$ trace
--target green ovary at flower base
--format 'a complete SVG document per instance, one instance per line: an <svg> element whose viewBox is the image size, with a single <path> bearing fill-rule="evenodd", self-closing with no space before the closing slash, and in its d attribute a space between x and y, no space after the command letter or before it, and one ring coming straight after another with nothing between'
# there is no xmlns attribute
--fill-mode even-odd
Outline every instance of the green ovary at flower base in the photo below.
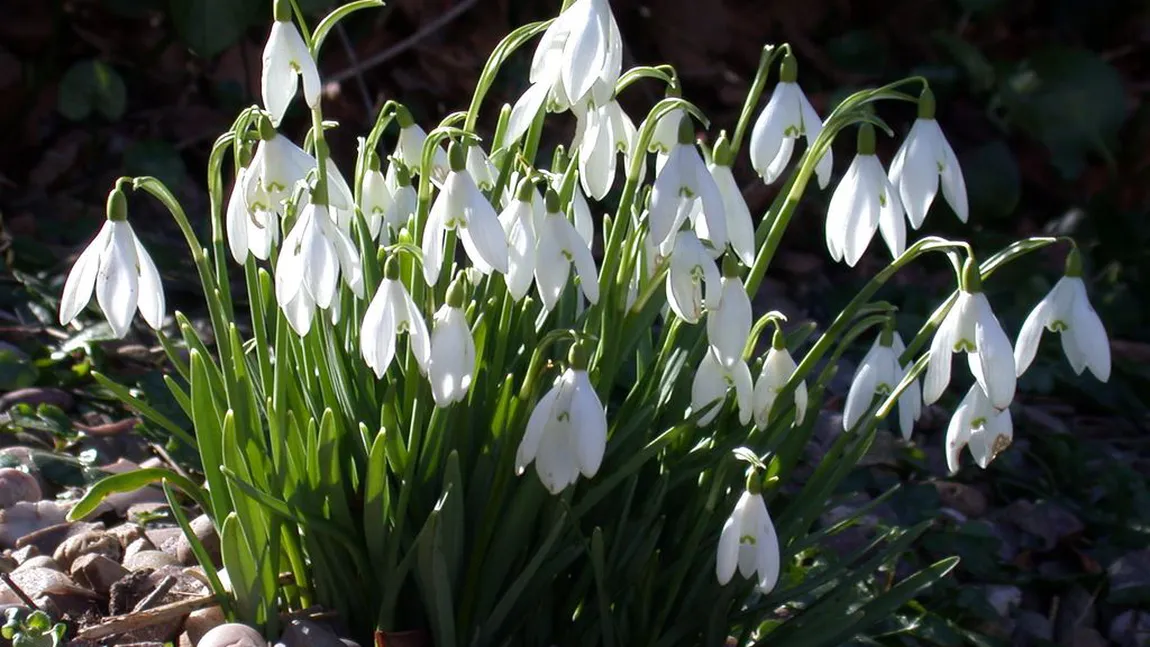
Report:
<svg viewBox="0 0 1150 647"><path fill-rule="evenodd" d="M498 45L476 86L470 110L421 127L409 107L389 100L360 144L354 174L345 176L328 151L316 61L324 37L344 15L377 4L362 0L337 9L311 32L288 0L277 0L264 59L263 106L246 109L214 148L209 171L214 239L206 249L174 196L154 178L121 179L110 195L107 221L64 282L60 322L73 323L94 295L116 335L127 335L135 312L157 330L167 314L159 274L127 222L126 193L141 190L160 200L180 227L199 274L215 337L212 349L177 312L188 361L168 337L161 338L187 383L168 383L192 420L207 485L176 479L219 527L233 615L273 630L280 613L323 604L360 634L427 628L435 645L493 647L533 636L550 645L574 637L601 644L721 644L728 636L785 647L837 647L868 627L853 610L878 601L896 608L911 596L901 589L840 595L805 589L797 552L819 547L811 527L882 424L895 425L908 440L924 403L940 401L949 384L953 352L966 352L976 382L955 410L945 444L952 471L964 446L983 468L1009 444L1016 378L1033 362L1043 330L1058 331L1071 367L1106 380L1112 366L1104 328L1086 297L1080 252L1071 250L1066 275L1030 314L1013 349L981 286L998 267L1063 239L1039 238L1017 242L977 266L968 244L931 237L910 240L939 190L962 221L969 216L962 173L939 125L933 93L919 77L851 94L822 121L798 85L798 63L789 46L766 47L739 120L707 144L696 129L711 128L668 65L622 70L621 35L607 0L573 0L556 19L523 26ZM831 197L825 228L830 255L855 266L879 230L893 258L807 346L784 333L779 312L755 318L756 295L811 180L830 185L833 139L858 127L857 154ZM906 345L893 327L893 305L871 301L892 275L929 252L947 254L959 270L955 289ZM821 464L798 471L837 358L879 333L858 367L844 407L844 434ZM539 38L522 96L501 111L495 138L478 129L480 108L502 65L534 38ZM890 100L917 103L919 116L887 172L875 152L875 108ZM754 118L746 154L763 182L777 183L798 157L779 197L756 226L736 178L740 145ZM662 84L665 97L638 123L622 111L615 94L648 80ZM537 164L548 113L572 111L576 136ZM251 326L236 320L228 279L227 256L244 266ZM288 134L300 78L312 130L297 145ZM166 430L181 428L124 388L116 394ZM845 620L809 639L807 613ZM944 559L918 573L926 584L944 576L955 563ZM229 146L237 168L227 197L222 167ZM797 497L778 487L798 473L810 474ZM755 119L770 74L777 66L780 77ZM276 575L292 570L296 584L281 589ZM841 576L856 563L828 567L826 578ZM758 350L763 330L771 331L769 349ZM737 461L752 465L743 483Z"/></svg>

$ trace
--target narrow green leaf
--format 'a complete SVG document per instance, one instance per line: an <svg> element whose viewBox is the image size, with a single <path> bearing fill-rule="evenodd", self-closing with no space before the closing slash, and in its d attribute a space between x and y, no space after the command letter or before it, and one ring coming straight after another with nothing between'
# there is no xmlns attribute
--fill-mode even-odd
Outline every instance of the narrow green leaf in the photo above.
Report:
<svg viewBox="0 0 1150 647"><path fill-rule="evenodd" d="M208 504L208 497L201 487L179 474L163 468L141 468L133 471L110 475L93 484L79 501L68 511L68 520L77 522L92 513L107 496L115 493L132 492L152 484L166 480L190 497L211 517L212 509Z"/></svg>

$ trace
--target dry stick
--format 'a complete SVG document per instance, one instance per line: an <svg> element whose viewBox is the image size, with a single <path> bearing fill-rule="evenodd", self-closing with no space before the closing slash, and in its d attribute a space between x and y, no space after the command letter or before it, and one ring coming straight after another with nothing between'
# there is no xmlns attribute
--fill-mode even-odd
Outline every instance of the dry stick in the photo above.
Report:
<svg viewBox="0 0 1150 647"><path fill-rule="evenodd" d="M155 608L108 618L100 624L88 627L78 632L75 638L85 640L97 640L107 637L174 621L196 610L219 605L213 594L207 594L203 596L175 602Z"/></svg>
<svg viewBox="0 0 1150 647"><path fill-rule="evenodd" d="M16 596L20 598L24 605L34 610L40 610L37 604L14 582L9 574L5 572L0 572L0 578L3 582Z"/></svg>
<svg viewBox="0 0 1150 647"><path fill-rule="evenodd" d="M339 83L387 61L415 45L428 36L442 28L478 3L477 0L463 0L404 40L348 69L342 71L332 76L329 81Z"/></svg>
<svg viewBox="0 0 1150 647"><path fill-rule="evenodd" d="M132 611L134 613L138 613L151 607L171 590L177 582L177 578L173 576L169 575L162 580L152 592L135 605Z"/></svg>

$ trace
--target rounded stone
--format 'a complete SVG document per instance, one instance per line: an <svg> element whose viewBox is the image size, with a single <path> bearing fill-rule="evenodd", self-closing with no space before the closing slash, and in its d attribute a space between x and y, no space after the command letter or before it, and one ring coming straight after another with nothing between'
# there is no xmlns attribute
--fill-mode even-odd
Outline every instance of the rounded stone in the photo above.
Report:
<svg viewBox="0 0 1150 647"><path fill-rule="evenodd" d="M220 624L207 632L195 646L200 647L267 647L267 642L259 632L249 626L237 623Z"/></svg>
<svg viewBox="0 0 1150 647"><path fill-rule="evenodd" d="M225 622L225 618L222 611L219 607L211 607L200 609L193 612L186 618L184 628L191 644L196 645L200 644L204 636L209 632Z"/></svg>
<svg viewBox="0 0 1150 647"><path fill-rule="evenodd" d="M119 562L122 558L123 550L118 539L104 531L100 530L81 533L67 538L56 549L53 556L62 569L70 569L73 561L80 556L88 554L100 554L115 562Z"/></svg>
<svg viewBox="0 0 1150 647"><path fill-rule="evenodd" d="M193 532L204 548L216 566L220 566L220 540L211 519L206 515L201 515L193 519L189 524ZM191 543L185 535L181 535L176 541L175 546L176 557L184 564L189 566L197 564L196 557L191 547Z"/></svg>
<svg viewBox="0 0 1150 647"><path fill-rule="evenodd" d="M138 571L146 569L156 570L165 566L174 566L179 565L175 557L168 553L156 550L145 550L136 553L124 560L123 566L130 571Z"/></svg>
<svg viewBox="0 0 1150 647"><path fill-rule="evenodd" d="M43 568L64 572L56 560L49 556L38 555L25 560L14 570L16 571Z"/></svg>
<svg viewBox="0 0 1150 647"><path fill-rule="evenodd" d="M40 501L43 495L39 483L35 477L17 468L6 467L0 469L0 508L6 509L18 502L29 502Z"/></svg>

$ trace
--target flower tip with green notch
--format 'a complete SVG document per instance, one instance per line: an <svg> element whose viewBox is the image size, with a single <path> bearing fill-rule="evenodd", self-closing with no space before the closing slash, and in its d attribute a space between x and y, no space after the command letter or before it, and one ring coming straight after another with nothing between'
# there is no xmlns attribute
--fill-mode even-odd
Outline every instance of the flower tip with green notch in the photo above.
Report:
<svg viewBox="0 0 1150 647"><path fill-rule="evenodd" d="M923 395L924 404L928 405L938 401L950 381L952 354L962 352L966 353L971 372L995 408L999 410L1005 409L1013 399L1016 387L1016 374L1012 346L980 287L973 293L964 288L960 290L957 300L937 330L930 346L930 356L924 380Z"/></svg>
<svg viewBox="0 0 1150 647"><path fill-rule="evenodd" d="M806 140L808 147L814 144L822 130L822 121L797 83L797 63L792 55L787 54L782 64L780 82L776 85L768 102L756 120L752 130L750 144L750 156L754 170L760 175L766 184L772 184L779 178L792 156L795 142L800 136ZM818 162L815 170L820 188L827 187L833 168L833 154L829 146Z"/></svg>
<svg viewBox="0 0 1150 647"><path fill-rule="evenodd" d="M290 19L290 9L287 17L280 16L274 21L262 55L261 89L264 106L270 115L272 124L278 127L297 89L298 81L301 76L305 101L310 108L314 108L319 102L322 88L316 63L296 26Z"/></svg>
<svg viewBox="0 0 1150 647"><path fill-rule="evenodd" d="M1089 301L1084 282L1080 275L1072 275L1068 272L1028 315L1021 328L1014 352L1017 375L1021 376L1032 363L1045 330L1059 333L1064 353L1076 374L1080 375L1087 368L1102 382L1108 381L1111 370L1111 352L1106 332L1101 320Z"/></svg>
<svg viewBox="0 0 1150 647"><path fill-rule="evenodd" d="M739 422L744 426L750 422L753 412L753 386L752 377L748 366L741 358L729 365L725 365L718 357L713 347L706 351L696 371L691 388L691 412L697 412L717 401L724 400L731 386L735 391ZM697 420L697 425L701 427L706 426L715 420L722 408L720 404L715 406Z"/></svg>
<svg viewBox="0 0 1150 647"><path fill-rule="evenodd" d="M900 198L911 225L915 229L920 228L937 193L940 182L944 198L961 221L967 222L969 215L968 197L964 177L956 156L934 117L935 101L930 88L925 88L919 100L919 115L893 159L890 168L890 179Z"/></svg>
<svg viewBox="0 0 1150 647"><path fill-rule="evenodd" d="M721 275L713 259L693 231L686 229L674 234L674 247L670 255L670 265L666 277L666 296L671 309L681 320L691 324L697 324L707 310L717 310L720 304L721 284Z"/></svg>
<svg viewBox="0 0 1150 647"><path fill-rule="evenodd" d="M165 314L165 298L160 277L153 260L143 247L126 218L126 197L118 186L109 196L107 219L101 229L77 259L65 281L59 311L59 320L62 326L71 323L91 300L94 292L97 301L115 335L122 339L127 333L136 310L154 330L162 326Z"/></svg>
<svg viewBox="0 0 1150 647"><path fill-rule="evenodd" d="M743 578L756 577L756 587L760 593L769 593L776 585L780 574L781 560L778 537L761 493L745 490L739 498L732 513L723 526L717 548L716 563L716 575L720 585L728 585L737 570Z"/></svg>
<svg viewBox="0 0 1150 647"><path fill-rule="evenodd" d="M974 383L971 387L955 411L948 426L945 444L948 469L953 474L959 471L961 450L964 446L968 446L977 464L984 470L995 457L1011 444L1013 436L1012 418L1009 409L998 409L994 407L978 383Z"/></svg>
<svg viewBox="0 0 1150 647"><path fill-rule="evenodd" d="M648 217L651 241L658 246L673 236L697 202L701 202L701 214L705 219L710 239L720 251L726 244L727 238L722 196L711 174L699 153L694 137L693 122L690 117L685 116L680 120L677 141L668 154L666 161L658 171L651 192L651 198Z"/></svg>

